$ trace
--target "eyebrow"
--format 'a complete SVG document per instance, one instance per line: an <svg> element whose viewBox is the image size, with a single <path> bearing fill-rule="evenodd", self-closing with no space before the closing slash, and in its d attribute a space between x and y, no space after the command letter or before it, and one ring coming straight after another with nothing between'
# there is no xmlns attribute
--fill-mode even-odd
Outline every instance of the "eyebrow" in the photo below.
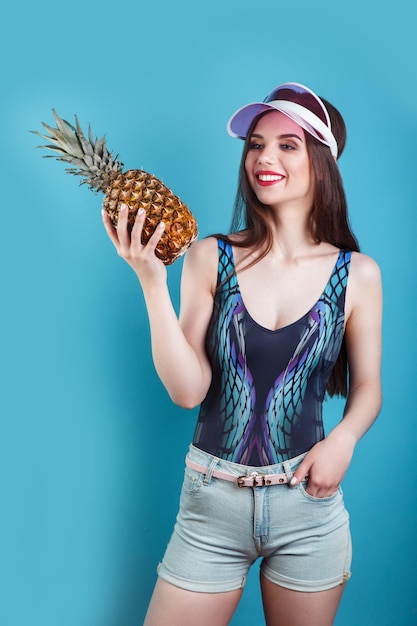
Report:
<svg viewBox="0 0 417 626"><path fill-rule="evenodd" d="M295 138L299 140L301 142L303 141L301 137L298 135L294 133L289 133L287 134L283 134L276 137L281 140L283 139L294 138ZM260 134L256 133L252 133L251 137L263 138L264 137Z"/></svg>

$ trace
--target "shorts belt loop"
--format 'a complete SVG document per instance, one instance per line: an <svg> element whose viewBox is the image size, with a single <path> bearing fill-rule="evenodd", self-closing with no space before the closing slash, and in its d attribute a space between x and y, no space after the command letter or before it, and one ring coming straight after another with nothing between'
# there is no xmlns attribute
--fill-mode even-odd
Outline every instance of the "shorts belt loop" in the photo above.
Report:
<svg viewBox="0 0 417 626"><path fill-rule="evenodd" d="M286 460L288 461L284 461L283 464L284 470L288 480L288 482L289 484L293 475L293 470L292 470L290 461Z"/></svg>
<svg viewBox="0 0 417 626"><path fill-rule="evenodd" d="M218 459L217 458L213 458L210 463L207 469L203 482L203 484L207 486L209 485L212 478L212 475L218 463Z"/></svg>

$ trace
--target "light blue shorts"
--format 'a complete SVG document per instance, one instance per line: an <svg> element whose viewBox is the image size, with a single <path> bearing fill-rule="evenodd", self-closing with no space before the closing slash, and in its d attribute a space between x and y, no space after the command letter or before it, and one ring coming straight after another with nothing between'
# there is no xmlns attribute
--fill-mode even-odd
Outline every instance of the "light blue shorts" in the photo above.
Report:
<svg viewBox="0 0 417 626"><path fill-rule="evenodd" d="M244 586L249 568L261 556L261 573L273 583L293 590L312 592L325 590L341 584L350 577L351 545L348 514L345 508L341 488L331 497L319 499L308 494L303 483L291 488L287 484L262 487L239 487L232 482L212 477L209 471L206 475L186 467L176 523L162 562L158 567L159 577L174 585L195 592L228 592ZM189 458L202 465L240 477L255 469L218 459L190 445ZM264 473L275 474L286 473L289 479L305 455L301 455L283 463L256 469Z"/></svg>

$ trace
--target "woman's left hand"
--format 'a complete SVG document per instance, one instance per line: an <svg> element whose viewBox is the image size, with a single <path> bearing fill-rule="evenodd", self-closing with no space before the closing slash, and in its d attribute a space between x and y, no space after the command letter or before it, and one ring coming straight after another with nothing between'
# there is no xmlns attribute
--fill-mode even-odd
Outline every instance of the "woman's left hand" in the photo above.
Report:
<svg viewBox="0 0 417 626"><path fill-rule="evenodd" d="M330 433L328 437L314 445L295 472L291 484L293 486L304 480L308 475L308 482L306 490L311 496L318 498L324 498L329 497L335 493L339 486L348 468L352 458L356 441L350 432L345 432L340 425L340 431L336 428Z"/></svg>

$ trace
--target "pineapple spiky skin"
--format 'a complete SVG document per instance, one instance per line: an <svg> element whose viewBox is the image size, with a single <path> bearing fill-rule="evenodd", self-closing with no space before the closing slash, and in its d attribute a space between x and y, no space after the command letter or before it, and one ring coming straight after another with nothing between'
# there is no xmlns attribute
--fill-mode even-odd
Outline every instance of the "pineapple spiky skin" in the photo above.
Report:
<svg viewBox="0 0 417 626"><path fill-rule="evenodd" d="M123 164L107 149L105 137L99 140L93 138L90 126L88 130L88 138L84 135L77 118L75 126L60 118L53 109L56 124L56 128L43 124L49 135L42 134L37 131L31 131L50 142L41 148L52 150L55 154L45 156L69 163L72 167L65 169L68 173L83 177L81 184L87 184L92 191L105 193L103 207L116 228L121 204L129 205L128 224L129 233L133 227L138 209L143 208L146 214L142 234L142 244L146 244L160 221L165 222L165 229L155 251L156 255L167 265L171 264L183 254L198 236L198 229L196 220L186 205L158 178L142 169L123 171Z"/></svg>

